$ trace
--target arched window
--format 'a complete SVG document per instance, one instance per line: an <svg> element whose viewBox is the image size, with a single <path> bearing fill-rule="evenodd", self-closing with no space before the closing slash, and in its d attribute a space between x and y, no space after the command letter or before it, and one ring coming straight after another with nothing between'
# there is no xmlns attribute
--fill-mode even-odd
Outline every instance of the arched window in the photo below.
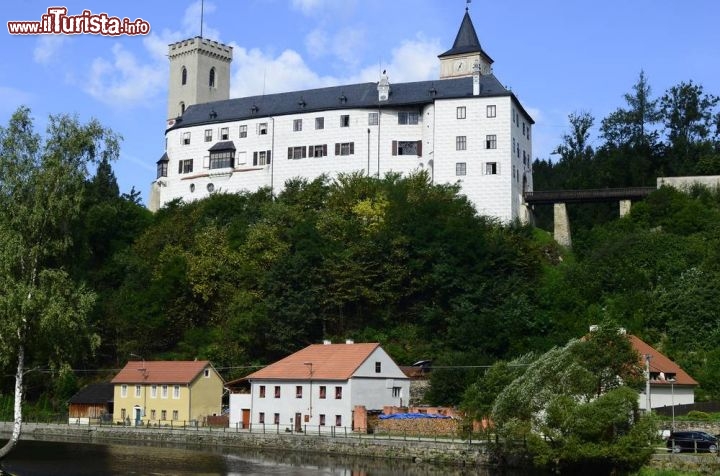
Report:
<svg viewBox="0 0 720 476"><path fill-rule="evenodd" d="M181 85L185 85L187 82L187 70L183 65L181 73Z"/></svg>
<svg viewBox="0 0 720 476"><path fill-rule="evenodd" d="M186 103L182 102L180 104L181 111L181 115L184 114L185 110L185 104Z"/></svg>
<svg viewBox="0 0 720 476"><path fill-rule="evenodd" d="M209 87L215 87L215 69L214 67L210 69L209 76Z"/></svg>

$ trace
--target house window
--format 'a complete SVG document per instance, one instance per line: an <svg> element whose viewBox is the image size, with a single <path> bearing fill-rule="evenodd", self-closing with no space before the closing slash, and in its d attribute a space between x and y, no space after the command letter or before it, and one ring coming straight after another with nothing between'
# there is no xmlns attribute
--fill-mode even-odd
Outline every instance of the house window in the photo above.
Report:
<svg viewBox="0 0 720 476"><path fill-rule="evenodd" d="M246 138L247 136L247 125L240 125L239 128L239 137L242 138Z"/></svg>
<svg viewBox="0 0 720 476"><path fill-rule="evenodd" d="M466 150L467 142L467 140L466 136L456 136L456 150Z"/></svg>
<svg viewBox="0 0 720 476"><path fill-rule="evenodd" d="M260 412L259 415L259 422L260 424L264 424L265 422L265 414L264 412Z"/></svg>
<svg viewBox="0 0 720 476"><path fill-rule="evenodd" d="M128 385L124 384L122 385L121 386L121 395L119 395L123 398L126 398L127 396Z"/></svg>
<svg viewBox="0 0 720 476"><path fill-rule="evenodd" d="M208 80L209 87L215 87L215 69L213 66L210 70L209 75L209 82Z"/></svg>
<svg viewBox="0 0 720 476"><path fill-rule="evenodd" d="M335 399L342 399L342 387L338 386L336 386L335 389Z"/></svg>
<svg viewBox="0 0 720 476"><path fill-rule="evenodd" d="M177 410L173 410L172 415L172 419L176 421L179 420L179 411Z"/></svg>
<svg viewBox="0 0 720 476"><path fill-rule="evenodd" d="M204 376L205 378L209 378L210 376L210 371L209 369L205 369L204 372Z"/></svg>
<svg viewBox="0 0 720 476"><path fill-rule="evenodd" d="M298 159L305 158L307 155L307 149L304 145L299 147L288 147L288 159Z"/></svg>
<svg viewBox="0 0 720 476"><path fill-rule="evenodd" d="M124 421L127 415L126 410L127 409L123 408L121 410L121 419Z"/></svg>
<svg viewBox="0 0 720 476"><path fill-rule="evenodd" d="M298 131L302 131L302 119L296 119L294 120L293 121L293 131L298 132Z"/></svg>
<svg viewBox="0 0 720 476"><path fill-rule="evenodd" d="M266 394L266 389L265 385L261 385L259 388L259 398L265 398Z"/></svg>
<svg viewBox="0 0 720 476"><path fill-rule="evenodd" d="M340 415L336 415L335 422L335 426L337 427L341 427L342 425L342 416Z"/></svg>
<svg viewBox="0 0 720 476"><path fill-rule="evenodd" d="M155 420L156 418L156 411L155 409L151 409L150 416L151 416L151 420Z"/></svg>
<svg viewBox="0 0 720 476"><path fill-rule="evenodd" d="M163 177L167 177L168 173L168 161L166 160L162 160L157 163L157 178Z"/></svg>
<svg viewBox="0 0 720 476"><path fill-rule="evenodd" d="M464 106L460 106L456 108L456 118L459 119L465 119L466 117L466 107Z"/></svg>
<svg viewBox="0 0 720 476"><path fill-rule="evenodd" d="M322 399L326 399L326 385L325 387L324 385L319 387L319 398Z"/></svg>
<svg viewBox="0 0 720 476"><path fill-rule="evenodd" d="M229 168L234 166L234 162L235 150L222 150L220 151L210 153L209 169Z"/></svg>
<svg viewBox="0 0 720 476"><path fill-rule="evenodd" d="M257 131L258 135L267 135L268 128L268 124L266 123L259 123L257 127Z"/></svg>
<svg viewBox="0 0 720 476"><path fill-rule="evenodd" d="M381 373L382 362L375 362L375 373Z"/></svg>
<svg viewBox="0 0 720 476"><path fill-rule="evenodd" d="M191 134L190 132L186 132L184 133L183 134L183 145L189 145L190 143Z"/></svg>
<svg viewBox="0 0 720 476"><path fill-rule="evenodd" d="M152 385L151 388L151 398L157 398L157 385Z"/></svg>
<svg viewBox="0 0 720 476"><path fill-rule="evenodd" d="M167 410L161 410L161 420L166 420L167 418Z"/></svg>
<svg viewBox="0 0 720 476"><path fill-rule="evenodd" d="M328 145L325 144L321 145L309 146L309 150L308 155L311 157L320 157L327 156L327 146Z"/></svg>
<svg viewBox="0 0 720 476"><path fill-rule="evenodd" d="M414 125L418 124L419 120L419 114L416 112L398 112L398 124L403 125Z"/></svg>
<svg viewBox="0 0 720 476"><path fill-rule="evenodd" d="M221 140L228 140L229 138L229 128L227 127L223 127L220 131Z"/></svg>
<svg viewBox="0 0 720 476"><path fill-rule="evenodd" d="M320 414L319 417L319 425L321 426L325 426L326 424L326 415L324 414Z"/></svg>
<svg viewBox="0 0 720 476"><path fill-rule="evenodd" d="M488 162L484 165L486 165L485 170L485 174L488 175L494 175L498 173L497 163L495 162Z"/></svg>
<svg viewBox="0 0 720 476"><path fill-rule="evenodd" d="M181 73L181 85L185 85L187 82L187 70L183 65Z"/></svg>
<svg viewBox="0 0 720 476"><path fill-rule="evenodd" d="M296 386L296 398L302 398L303 394L303 387L301 386Z"/></svg>
<svg viewBox="0 0 720 476"><path fill-rule="evenodd" d="M347 143L335 143L335 156L345 156L354 154L354 142Z"/></svg>
<svg viewBox="0 0 720 476"><path fill-rule="evenodd" d="M496 105L487 105L486 110L486 114L488 118L495 118L496 116Z"/></svg>
<svg viewBox="0 0 720 476"><path fill-rule="evenodd" d="M459 162L457 163L456 164L456 176L462 176L466 175L466 163L464 162Z"/></svg>
<svg viewBox="0 0 720 476"><path fill-rule="evenodd" d="M421 156L421 141L392 141L392 155L406 155Z"/></svg>
<svg viewBox="0 0 720 476"><path fill-rule="evenodd" d="M181 174L189 173L193 172L193 159L187 159L183 160L180 160L178 164L178 173Z"/></svg>
<svg viewBox="0 0 720 476"><path fill-rule="evenodd" d="M135 397L138 398L141 396L141 387L140 385L136 385L135 388Z"/></svg>
<svg viewBox="0 0 720 476"><path fill-rule="evenodd" d="M279 425L280 421L280 414L278 413L274 413L274 421L273 419L274 424Z"/></svg>
<svg viewBox="0 0 720 476"><path fill-rule="evenodd" d="M379 123L379 114L376 112L371 112L369 113L368 114L368 125L378 125Z"/></svg>
<svg viewBox="0 0 720 476"><path fill-rule="evenodd" d="M180 387L179 385L175 385L173 388L173 398L175 399L179 399L180 397Z"/></svg>
<svg viewBox="0 0 720 476"><path fill-rule="evenodd" d="M316 117L315 120L315 129L317 130L324 129L324 117Z"/></svg>
<svg viewBox="0 0 720 476"><path fill-rule="evenodd" d="M486 135L486 149L496 149L497 147L497 136L493 134L494 135Z"/></svg>
<svg viewBox="0 0 720 476"><path fill-rule="evenodd" d="M253 166L264 166L270 164L271 160L271 150L265 151L259 151L253 152Z"/></svg>
<svg viewBox="0 0 720 476"><path fill-rule="evenodd" d="M205 142L211 142L212 140L212 129L206 129L204 132L204 138Z"/></svg>
<svg viewBox="0 0 720 476"><path fill-rule="evenodd" d="M348 115L341 115L340 118L340 127L349 127L350 123L350 116Z"/></svg>
<svg viewBox="0 0 720 476"><path fill-rule="evenodd" d="M393 387L392 390L392 397L397 398L403 397L402 396L402 388L400 387Z"/></svg>
<svg viewBox="0 0 720 476"><path fill-rule="evenodd" d="M281 387L279 386L275 386L274 389L274 397L276 398L280 398L281 396Z"/></svg>
<svg viewBox="0 0 720 476"><path fill-rule="evenodd" d="M161 398L168 398L168 385L162 385L161 390ZM164 417L163 419L165 419Z"/></svg>

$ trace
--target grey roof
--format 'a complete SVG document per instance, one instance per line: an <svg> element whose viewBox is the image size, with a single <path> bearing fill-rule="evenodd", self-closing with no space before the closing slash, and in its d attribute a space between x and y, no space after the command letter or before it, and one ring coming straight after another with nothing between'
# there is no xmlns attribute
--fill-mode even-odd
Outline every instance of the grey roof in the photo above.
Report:
<svg viewBox="0 0 720 476"><path fill-rule="evenodd" d="M199 125L302 113L335 110L365 108L398 108L402 107L417 108L441 99L472 97L472 77L390 84L390 99L382 102L378 101L377 83L363 83L232 99L193 105L189 106L183 115L169 130ZM493 74L480 76L480 97L513 96L496 78Z"/></svg>
<svg viewBox="0 0 720 476"><path fill-rule="evenodd" d="M103 404L112 401L114 397L114 384L107 382L102 383L97 383L88 385L79 391L69 399L69 403L86 404Z"/></svg>
<svg viewBox="0 0 720 476"><path fill-rule="evenodd" d="M167 154L168 153L164 153L162 157L156 162L158 163L165 162L169 162L169 158Z"/></svg>
<svg viewBox="0 0 720 476"><path fill-rule="evenodd" d="M211 152L216 151L235 150L234 142L232 141L222 141L213 145L213 146L207 150Z"/></svg>
<svg viewBox="0 0 720 476"><path fill-rule="evenodd" d="M490 63L494 63L492 59L482 48L477 35L468 11L466 11L459 30L452 48L438 56L440 58L448 56L471 53L481 53L488 59Z"/></svg>

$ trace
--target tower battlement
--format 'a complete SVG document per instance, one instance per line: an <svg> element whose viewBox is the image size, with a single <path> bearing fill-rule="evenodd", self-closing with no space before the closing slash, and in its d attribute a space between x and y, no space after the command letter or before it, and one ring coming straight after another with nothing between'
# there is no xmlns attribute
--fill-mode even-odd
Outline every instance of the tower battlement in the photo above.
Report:
<svg viewBox="0 0 720 476"><path fill-rule="evenodd" d="M232 47L216 41L199 37L187 39L169 45L168 58L173 59L180 56L197 52L228 62L232 61L233 48Z"/></svg>

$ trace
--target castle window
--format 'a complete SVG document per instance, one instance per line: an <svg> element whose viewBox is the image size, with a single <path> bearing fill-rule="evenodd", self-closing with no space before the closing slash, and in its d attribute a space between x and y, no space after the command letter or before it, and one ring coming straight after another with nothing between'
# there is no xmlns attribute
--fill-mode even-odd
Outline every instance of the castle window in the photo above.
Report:
<svg viewBox="0 0 720 476"><path fill-rule="evenodd" d="M457 163L456 164L456 176L462 176L466 175L466 163L464 162L459 162Z"/></svg>
<svg viewBox="0 0 720 476"><path fill-rule="evenodd" d="M184 174L193 172L193 159L187 159L183 160L180 160L178 164L178 173L180 174Z"/></svg>
<svg viewBox="0 0 720 476"><path fill-rule="evenodd" d="M271 150L265 151L259 151L253 152L253 166L263 166L267 165L271 163Z"/></svg>
<svg viewBox="0 0 720 476"><path fill-rule="evenodd" d="M335 143L335 156L345 156L354 154L354 142L347 143Z"/></svg>
<svg viewBox="0 0 720 476"><path fill-rule="evenodd" d="M296 119L294 120L293 121L293 131L298 132L298 131L302 131L302 119Z"/></svg>
<svg viewBox="0 0 720 476"><path fill-rule="evenodd" d="M350 123L350 116L348 115L341 115L340 118L340 127L349 127Z"/></svg>
<svg viewBox="0 0 720 476"><path fill-rule="evenodd" d="M226 168L230 168L234 166L234 162L235 150L221 150L217 151L210 151L210 157L209 168L212 169Z"/></svg>
<svg viewBox="0 0 720 476"><path fill-rule="evenodd" d="M187 70L183 65L181 73L181 85L186 85L187 81Z"/></svg>
<svg viewBox="0 0 720 476"><path fill-rule="evenodd" d="M498 170L497 163L495 162L487 162L485 165L485 174L488 175L493 175L498 174Z"/></svg>
<svg viewBox="0 0 720 476"><path fill-rule="evenodd" d="M487 105L486 112L487 110L487 117L490 118L495 118L496 116L496 105Z"/></svg>
<svg viewBox="0 0 720 476"><path fill-rule="evenodd" d="M421 156L422 154L421 149L422 145L422 141L392 141L392 155L395 156L400 155L404 155Z"/></svg>
<svg viewBox="0 0 720 476"><path fill-rule="evenodd" d="M327 144L325 144L321 145L309 146L309 156L312 157L320 157L327 156Z"/></svg>
<svg viewBox="0 0 720 476"><path fill-rule="evenodd" d="M369 113L368 114L368 125L378 125L379 123L379 116L378 112L371 112Z"/></svg>
<svg viewBox="0 0 720 476"><path fill-rule="evenodd" d="M466 150L467 146L467 140L466 136L456 136L456 150Z"/></svg>
<svg viewBox="0 0 720 476"><path fill-rule="evenodd" d="M497 147L497 136L493 134L494 135L486 135L486 149L496 149Z"/></svg>
<svg viewBox="0 0 720 476"><path fill-rule="evenodd" d="M209 75L209 87L215 87L215 69L213 66L210 70Z"/></svg>
<svg viewBox="0 0 720 476"><path fill-rule="evenodd" d="M247 136L247 125L240 125L239 128L239 137L242 138L246 138Z"/></svg>
<svg viewBox="0 0 720 476"><path fill-rule="evenodd" d="M466 117L466 107L464 106L460 106L456 108L456 118L459 119L465 119Z"/></svg>
<svg viewBox="0 0 720 476"><path fill-rule="evenodd" d="M398 112L398 124L403 125L414 125L418 124L419 120L419 114L416 112Z"/></svg>
<svg viewBox="0 0 720 476"><path fill-rule="evenodd" d="M181 115L184 114L185 110L186 106L185 108L185 104L186 103L182 102L180 104L181 111Z"/></svg>
<svg viewBox="0 0 720 476"><path fill-rule="evenodd" d="M205 129L204 134L204 138L205 142L211 142L212 140L212 129Z"/></svg>
<svg viewBox="0 0 720 476"><path fill-rule="evenodd" d="M324 129L324 117L319 117L315 118L315 129L317 130Z"/></svg>
<svg viewBox="0 0 720 476"><path fill-rule="evenodd" d="M190 139L191 137L190 132L187 132L183 133L183 145L189 145L190 143Z"/></svg>
<svg viewBox="0 0 720 476"><path fill-rule="evenodd" d="M220 131L221 140L228 140L229 138L229 128L227 127L223 127Z"/></svg>
<svg viewBox="0 0 720 476"><path fill-rule="evenodd" d="M300 146L296 147L288 147L288 159L298 159L305 158L307 155L307 148L304 146Z"/></svg>
<svg viewBox="0 0 720 476"><path fill-rule="evenodd" d="M268 129L268 124L266 123L259 123L258 126L258 135L267 135Z"/></svg>
<svg viewBox="0 0 720 476"><path fill-rule="evenodd" d="M162 160L157 162L157 178L166 177L167 177L168 173L168 161L166 160Z"/></svg>

